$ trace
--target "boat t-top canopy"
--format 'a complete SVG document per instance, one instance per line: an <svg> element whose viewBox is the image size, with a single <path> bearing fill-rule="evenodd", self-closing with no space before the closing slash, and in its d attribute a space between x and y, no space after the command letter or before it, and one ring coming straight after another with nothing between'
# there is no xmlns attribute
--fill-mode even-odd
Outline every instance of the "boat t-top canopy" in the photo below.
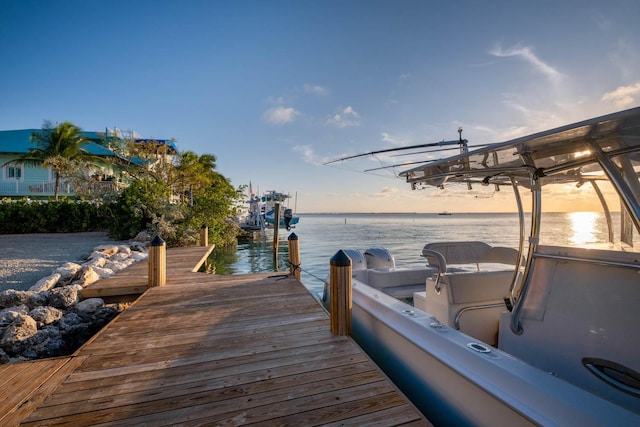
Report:
<svg viewBox="0 0 640 427"><path fill-rule="evenodd" d="M613 158L622 154L634 161L640 160L640 107L623 111L496 144L410 169L401 173L414 189L424 186L441 186L446 182L477 182L487 185L511 185L514 178L521 185L529 186L531 179L553 175L552 182L558 182L563 180L576 182L607 178L597 163L602 157Z"/></svg>

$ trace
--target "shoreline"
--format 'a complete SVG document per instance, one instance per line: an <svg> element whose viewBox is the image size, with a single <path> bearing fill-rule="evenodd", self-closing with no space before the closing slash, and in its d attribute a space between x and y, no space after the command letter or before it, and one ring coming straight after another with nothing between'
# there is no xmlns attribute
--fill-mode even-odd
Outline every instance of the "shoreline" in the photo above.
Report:
<svg viewBox="0 0 640 427"><path fill-rule="evenodd" d="M0 292L10 289L19 290L27 290L43 277L48 276L54 270L66 262L76 262L83 261L92 252L95 247L106 244L119 244L123 242L109 238L106 232L82 232L78 233L43 233L21 234L6 234L0 235Z"/></svg>

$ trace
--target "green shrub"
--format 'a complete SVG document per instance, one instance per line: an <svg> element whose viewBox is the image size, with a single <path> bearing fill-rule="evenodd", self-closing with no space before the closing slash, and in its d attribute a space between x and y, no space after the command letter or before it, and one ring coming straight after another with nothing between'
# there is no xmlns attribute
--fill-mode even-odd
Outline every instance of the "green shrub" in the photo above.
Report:
<svg viewBox="0 0 640 427"><path fill-rule="evenodd" d="M100 206L95 203L83 201L76 201L64 198L57 201L34 201L26 199L16 200L1 200L0 205L0 234L48 233L61 232L107 231L107 218L100 214Z"/></svg>

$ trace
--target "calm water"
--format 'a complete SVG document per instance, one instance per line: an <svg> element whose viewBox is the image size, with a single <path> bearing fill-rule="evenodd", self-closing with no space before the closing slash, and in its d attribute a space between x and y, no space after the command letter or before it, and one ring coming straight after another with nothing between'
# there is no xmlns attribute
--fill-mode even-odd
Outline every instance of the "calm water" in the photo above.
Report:
<svg viewBox="0 0 640 427"><path fill-rule="evenodd" d="M290 232L280 231L278 266L278 271L288 271L288 251L287 238L293 231L298 236L302 263L302 283L315 294L321 293L329 270L329 260L340 249L354 248L362 250L379 246L387 248L395 258L397 266L423 265L425 261L420 255L422 248L426 243L438 241L479 240L490 244L517 247L519 228L517 214L492 213L488 214L455 214L448 216L433 214L301 214L298 226ZM605 222L603 215L595 213L550 213L543 216L544 232L541 237L542 242L548 244L577 245L606 241ZM215 250L212 259L215 264L217 274L233 274L274 271L274 262L272 252L273 232L268 230L266 240L254 242L239 242L237 247L227 251Z"/></svg>

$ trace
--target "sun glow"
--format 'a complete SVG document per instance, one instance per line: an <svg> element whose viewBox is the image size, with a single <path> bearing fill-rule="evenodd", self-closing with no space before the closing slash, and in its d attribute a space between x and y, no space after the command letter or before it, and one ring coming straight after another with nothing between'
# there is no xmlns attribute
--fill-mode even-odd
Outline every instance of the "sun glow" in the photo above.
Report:
<svg viewBox="0 0 640 427"><path fill-rule="evenodd" d="M597 241L596 232L597 234L596 223L600 214L593 212L570 212L568 216L571 223L571 229L572 233L569 239L571 244L576 245L583 245L596 242Z"/></svg>

